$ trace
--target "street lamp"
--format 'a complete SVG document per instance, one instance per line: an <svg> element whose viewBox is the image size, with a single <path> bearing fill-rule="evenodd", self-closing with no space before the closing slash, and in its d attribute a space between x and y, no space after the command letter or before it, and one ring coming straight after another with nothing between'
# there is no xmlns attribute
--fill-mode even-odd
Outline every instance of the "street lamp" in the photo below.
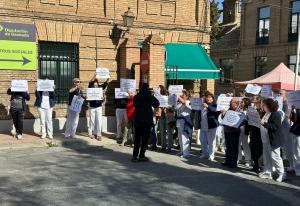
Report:
<svg viewBox="0 0 300 206"><path fill-rule="evenodd" d="M123 20L123 25L126 29L127 27L127 30L131 30L130 29L133 25L134 20L135 18L134 14L131 10L129 6L128 9L124 14L123 16L122 14Z"/></svg>

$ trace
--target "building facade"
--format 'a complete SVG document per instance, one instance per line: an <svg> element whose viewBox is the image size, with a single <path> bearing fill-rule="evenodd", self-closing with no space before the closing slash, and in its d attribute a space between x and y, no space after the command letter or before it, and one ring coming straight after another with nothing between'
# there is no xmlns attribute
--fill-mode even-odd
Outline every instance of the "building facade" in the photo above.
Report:
<svg viewBox="0 0 300 206"><path fill-rule="evenodd" d="M198 43L204 46L209 46L209 1L203 0L190 1L186 0L99 0L0 0L0 16L1 22L6 22L28 24L35 24L37 38L36 42L38 66L35 71L14 70L0 69L0 80L1 84L0 91L0 130L7 130L10 118L6 111L10 99L6 93L12 79L28 79L31 98L26 116L31 125L37 125L35 120L37 113L34 107L34 94L37 79L47 76L55 80L57 97L57 103L54 109L54 117L57 121L54 130L62 130L67 109L66 101L69 89L72 85L71 79L78 76L83 82L84 88L93 76L97 67L105 67L110 69L111 79L105 95L105 103L103 107L104 117L104 130L114 130L114 124L107 124L113 120L114 112L114 88L119 87L119 78L135 78L138 86L141 81L146 79L152 88L165 83L164 65L165 61L165 43ZM127 11L129 6L135 17L133 26L129 31L123 28L122 15ZM145 51L149 56L149 70L144 74L140 74L141 56ZM202 89L214 90L214 81L202 81ZM86 116L86 107L82 112L81 116ZM190 84L197 85L197 81Z"/></svg>

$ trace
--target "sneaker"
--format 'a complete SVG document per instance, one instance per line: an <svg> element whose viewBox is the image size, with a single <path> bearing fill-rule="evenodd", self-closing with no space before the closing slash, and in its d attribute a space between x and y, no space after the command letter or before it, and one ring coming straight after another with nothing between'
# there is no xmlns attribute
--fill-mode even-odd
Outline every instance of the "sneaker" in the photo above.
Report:
<svg viewBox="0 0 300 206"><path fill-rule="evenodd" d="M138 162L138 158L137 157L133 157L131 160L131 162Z"/></svg>
<svg viewBox="0 0 300 206"><path fill-rule="evenodd" d="M139 161L142 162L148 162L149 160L149 158L145 157L139 157Z"/></svg>
<svg viewBox="0 0 300 206"><path fill-rule="evenodd" d="M42 134L41 139L45 139L47 135L46 134Z"/></svg>
<svg viewBox="0 0 300 206"><path fill-rule="evenodd" d="M259 174L259 178L266 179L272 179L272 175L269 173L263 172Z"/></svg>
<svg viewBox="0 0 300 206"><path fill-rule="evenodd" d="M18 134L17 137L18 140L22 139L22 135L20 134Z"/></svg>
<svg viewBox="0 0 300 206"><path fill-rule="evenodd" d="M48 137L49 139L53 139L53 135L49 135Z"/></svg>
<svg viewBox="0 0 300 206"><path fill-rule="evenodd" d="M286 174L284 173L282 174L280 174L276 180L276 182L281 182L285 180L286 180Z"/></svg>
<svg viewBox="0 0 300 206"><path fill-rule="evenodd" d="M249 163L245 163L245 167L248 168L250 168L250 164Z"/></svg>
<svg viewBox="0 0 300 206"><path fill-rule="evenodd" d="M216 160L212 158L208 158L209 161L212 162L216 162L214 163L218 162Z"/></svg>

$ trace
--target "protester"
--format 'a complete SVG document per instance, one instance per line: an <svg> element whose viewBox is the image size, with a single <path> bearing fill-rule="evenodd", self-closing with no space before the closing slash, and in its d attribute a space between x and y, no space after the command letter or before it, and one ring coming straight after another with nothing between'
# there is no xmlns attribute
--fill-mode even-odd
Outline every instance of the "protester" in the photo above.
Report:
<svg viewBox="0 0 300 206"><path fill-rule="evenodd" d="M82 86L81 85L81 81L79 78L75 78L73 79L74 87L69 90L69 99L68 104L69 106L68 110L68 114L66 122L65 137L66 138L75 138L75 136L79 120L79 113L81 112L77 112L73 111L70 109L74 96L77 96L81 98L84 98L82 90L83 90Z"/></svg>
<svg viewBox="0 0 300 206"><path fill-rule="evenodd" d="M92 100L87 102L89 102L89 135L92 139L94 138L99 141L103 140L102 139L102 108L103 100ZM96 73L94 76L89 82L88 88L102 88L104 92L108 84L109 79L108 79L102 84L101 85L96 77Z"/></svg>
<svg viewBox="0 0 300 206"><path fill-rule="evenodd" d="M214 162L215 155L216 141L216 131L219 124L218 119L220 112L216 111L217 107L217 106L214 102L214 95L210 93L206 93L204 98L203 109L202 111L201 109L200 122L200 138L202 153L201 158L204 158Z"/></svg>
<svg viewBox="0 0 300 206"><path fill-rule="evenodd" d="M127 126L127 139L124 145L132 146L132 145L134 141L134 121L135 111L134 104L133 100L134 100L135 93L132 89L130 92L129 90L129 99L127 103L126 109L127 113L127 121L128 119Z"/></svg>
<svg viewBox="0 0 300 206"><path fill-rule="evenodd" d="M26 92L12 92L10 87L7 91L7 95L11 95L10 102L10 113L12 117L15 130L16 131L12 130L12 135L18 139L22 139L23 131L23 126L24 118L26 110L26 101L28 101L30 100L30 96L28 91Z"/></svg>
<svg viewBox="0 0 300 206"><path fill-rule="evenodd" d="M253 163L253 171L255 171L257 173L261 172L260 171L260 167L259 160L262 154L263 149L261 135L260 131L260 127L249 125L249 132L250 144L249 142L251 152L251 156ZM262 103L260 98L258 96L254 96L252 99L252 107L257 110L261 119L264 115L264 112L262 111L261 104Z"/></svg>
<svg viewBox="0 0 300 206"><path fill-rule="evenodd" d="M190 102L189 97L190 99L189 93L185 90L183 90L182 95L178 97L177 114L177 121L176 125L178 129L178 135L181 153L180 151L180 157L183 158L188 158L190 155L190 138L192 134L193 128L192 129L191 110Z"/></svg>
<svg viewBox="0 0 300 206"><path fill-rule="evenodd" d="M55 105L55 95L54 91L38 91L36 90L35 92L36 100L34 105L36 106L40 117L41 131L41 139L47 138L46 137L48 133L48 135L49 139L53 139L53 123L52 118L53 108Z"/></svg>
<svg viewBox="0 0 300 206"><path fill-rule="evenodd" d="M225 145L226 145L225 156L225 162L221 164L230 168L237 168L237 164L239 148L240 127L240 124L237 128L230 126L224 125ZM228 109L234 111L238 112L238 110L239 102L237 98L233 98L230 103L230 108ZM223 110L222 112L222 116L225 117L226 111Z"/></svg>
<svg viewBox="0 0 300 206"><path fill-rule="evenodd" d="M239 144L239 155L238 160L243 163L242 158L242 152L243 152L245 159L245 165L246 167L250 167L251 165L251 152L249 144L249 126L247 121L245 121L243 125L241 127L240 139ZM240 105L240 112L243 112L245 115L246 117L248 108L251 104L251 102L249 98L243 98Z"/></svg>
<svg viewBox="0 0 300 206"><path fill-rule="evenodd" d="M141 161L148 161L149 159L145 156L145 152L147 147L148 139L150 136L151 129L151 125L153 122L153 112L152 108L158 108L159 106L159 101L150 93L149 86L147 83L143 83L140 91L134 98L134 105L136 113L135 114L134 127L135 125L135 135L133 155L132 161L134 162Z"/></svg>
<svg viewBox="0 0 300 206"><path fill-rule="evenodd" d="M290 131L292 136L291 135L293 145L292 150L293 156L293 160L294 161L290 162L290 171L295 171L296 176L300 176L300 109L293 107L292 110L290 118L293 123L293 124Z"/></svg>
<svg viewBox="0 0 300 206"><path fill-rule="evenodd" d="M278 176L276 180L278 182L282 182L286 178L284 170L283 161L280 154L280 147L282 147L284 142L283 132L282 121L283 120L281 115L278 111L278 103L271 98L263 100L263 109L266 113L264 117L261 121L262 128L261 132L263 144L264 164L264 171L258 176L261 178L268 179L272 179L273 166L276 171Z"/></svg>
<svg viewBox="0 0 300 206"><path fill-rule="evenodd" d="M126 127L128 120L127 113L127 109L128 97L126 98L115 99L116 112L117 130L117 135L116 140L118 144L122 144L123 140L128 137L127 136L126 131L127 133Z"/></svg>

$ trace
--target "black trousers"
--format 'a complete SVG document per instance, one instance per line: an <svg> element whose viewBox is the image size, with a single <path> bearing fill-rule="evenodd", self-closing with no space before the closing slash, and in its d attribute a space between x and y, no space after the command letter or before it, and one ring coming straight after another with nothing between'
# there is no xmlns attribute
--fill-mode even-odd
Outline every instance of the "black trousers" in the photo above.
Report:
<svg viewBox="0 0 300 206"><path fill-rule="evenodd" d="M13 121L14 126L16 130L16 133L22 135L23 133L23 125L25 113L23 110L24 109L19 109L11 108L10 111Z"/></svg>
<svg viewBox="0 0 300 206"><path fill-rule="evenodd" d="M225 143L226 147L225 158L225 163L228 167L235 168L237 167L237 163L239 150L239 142L240 132L225 132Z"/></svg>
<svg viewBox="0 0 300 206"><path fill-rule="evenodd" d="M148 142L149 136L150 138L151 129L151 125L147 126L139 126L135 125L135 137L134 144L133 157L137 157L144 158L145 156L145 152L147 148Z"/></svg>
<svg viewBox="0 0 300 206"><path fill-rule="evenodd" d="M250 143L251 156L254 163L253 169L258 170L259 168L259 158L261 157L263 150L262 141L261 139L260 128L259 128L252 126L250 129Z"/></svg>

